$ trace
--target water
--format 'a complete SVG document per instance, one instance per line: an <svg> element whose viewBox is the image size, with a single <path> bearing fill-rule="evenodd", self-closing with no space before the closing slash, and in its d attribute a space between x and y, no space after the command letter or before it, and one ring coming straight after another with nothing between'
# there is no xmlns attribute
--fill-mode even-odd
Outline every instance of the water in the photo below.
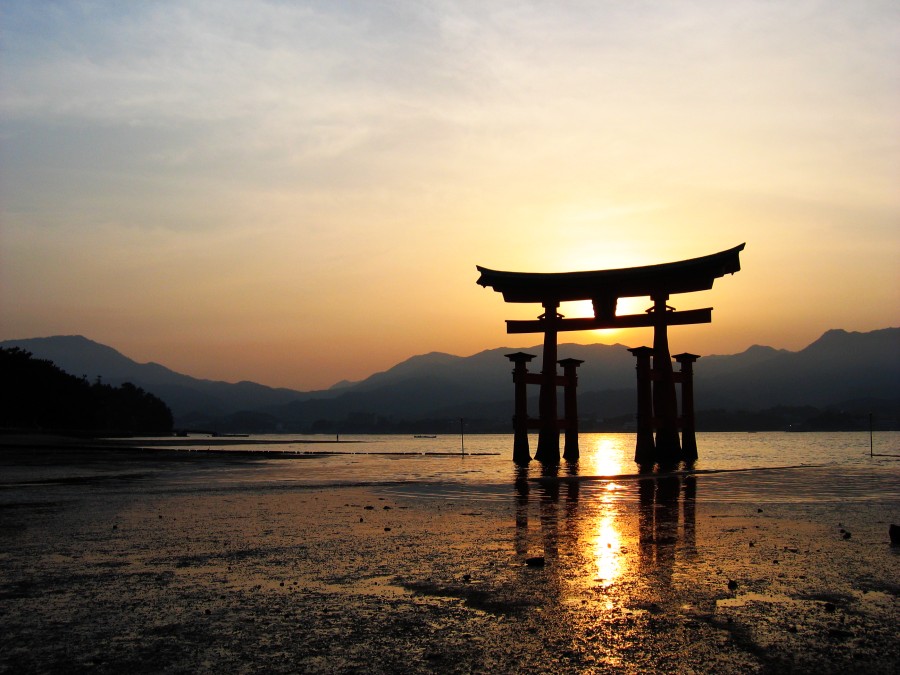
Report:
<svg viewBox="0 0 900 675"><path fill-rule="evenodd" d="M254 462L251 474L245 465L213 467L184 479L186 488L239 482L274 488L365 485L375 486L386 492L428 498L509 499L523 480L539 488L546 471L533 461L525 471L512 464L512 434L423 437L387 435L343 436L337 444L332 437L271 435L226 439L227 446L214 446L218 439L188 438L179 447L197 450L215 449L264 455L262 461ZM698 433L699 460L694 469L707 500L784 502L900 499L900 432L878 432L874 438L874 452L882 456L871 457L868 433L764 433ZM575 468L564 463L549 482L578 482L581 494L602 493L606 498L637 499L637 468L633 460L635 438L633 434L597 433L580 435L581 458ZM531 440L532 455L536 446L535 436ZM291 457L279 458L278 453L288 453Z"/></svg>

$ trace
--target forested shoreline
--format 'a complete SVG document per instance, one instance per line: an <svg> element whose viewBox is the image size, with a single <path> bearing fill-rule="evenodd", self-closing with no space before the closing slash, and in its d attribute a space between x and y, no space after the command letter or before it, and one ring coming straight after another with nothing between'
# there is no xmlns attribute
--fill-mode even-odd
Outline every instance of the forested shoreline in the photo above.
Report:
<svg viewBox="0 0 900 675"><path fill-rule="evenodd" d="M163 400L126 381L120 386L105 385L99 378L92 382L65 372L50 361L34 358L30 352L15 347L10 349L0 348L0 428L33 431L75 432L85 434L166 433L173 431L173 413Z"/></svg>

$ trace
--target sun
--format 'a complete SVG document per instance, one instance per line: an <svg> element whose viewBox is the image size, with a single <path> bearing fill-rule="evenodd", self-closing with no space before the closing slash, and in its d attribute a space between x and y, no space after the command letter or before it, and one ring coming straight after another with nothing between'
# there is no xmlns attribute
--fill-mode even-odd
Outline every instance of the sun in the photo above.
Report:
<svg viewBox="0 0 900 675"><path fill-rule="evenodd" d="M643 314L652 303L649 297L634 297L632 298L619 298L616 307L616 315ZM559 311L567 318L589 318L594 316L593 304L590 300L561 303ZM617 340L630 329L615 328L586 331L592 337L604 343Z"/></svg>

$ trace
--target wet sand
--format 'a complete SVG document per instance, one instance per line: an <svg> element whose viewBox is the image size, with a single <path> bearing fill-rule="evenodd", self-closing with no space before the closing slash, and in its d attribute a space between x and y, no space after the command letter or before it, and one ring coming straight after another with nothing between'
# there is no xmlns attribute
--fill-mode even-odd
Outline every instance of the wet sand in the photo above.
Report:
<svg viewBox="0 0 900 675"><path fill-rule="evenodd" d="M704 476L641 480L634 499L615 499L587 483L522 480L510 485L508 499L427 498L390 486L352 486L326 489L262 485L248 480L264 460L171 451L0 447L0 672L499 672L896 673L900 668L898 621L900 550L890 547L889 524L900 521L898 500L801 503L718 501L704 498ZM751 474L733 475L746 490ZM228 480L203 481L210 475L228 475Z"/></svg>

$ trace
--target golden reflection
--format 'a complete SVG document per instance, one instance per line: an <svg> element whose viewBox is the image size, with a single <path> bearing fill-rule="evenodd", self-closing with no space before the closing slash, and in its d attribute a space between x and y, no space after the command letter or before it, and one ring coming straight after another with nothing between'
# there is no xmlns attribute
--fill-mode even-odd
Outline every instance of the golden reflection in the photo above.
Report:
<svg viewBox="0 0 900 675"><path fill-rule="evenodd" d="M619 613L640 612L647 606L660 604L677 581L680 566L689 565L696 556L695 523L697 486L693 476L648 475L639 478L599 479L588 478L606 461L611 473L619 473L617 437L599 437L591 452L584 456L591 470L559 472L558 467L518 467L515 476L515 551L523 563L522 569L530 588L547 593L546 597L573 607L584 607L593 622L601 615L609 617ZM545 570L541 576L534 573L535 566Z"/></svg>
<svg viewBox="0 0 900 675"><path fill-rule="evenodd" d="M623 445L623 437L618 435L599 435L591 446L583 451L579 460L580 471L583 475L606 476L622 475L626 470L624 459L628 454Z"/></svg>
<svg viewBox="0 0 900 675"><path fill-rule="evenodd" d="M604 503L596 523L596 529L593 541L593 550L597 574L596 581L604 588L610 587L622 573L622 536L617 523L618 515L615 506L609 503Z"/></svg>

